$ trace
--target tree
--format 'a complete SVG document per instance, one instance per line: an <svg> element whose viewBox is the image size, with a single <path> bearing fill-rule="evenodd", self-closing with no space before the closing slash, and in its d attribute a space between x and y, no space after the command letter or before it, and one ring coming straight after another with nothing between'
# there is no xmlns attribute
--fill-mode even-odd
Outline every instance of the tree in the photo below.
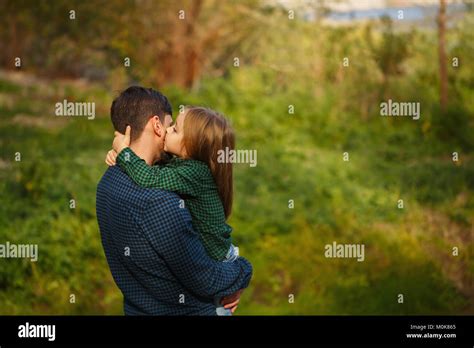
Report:
<svg viewBox="0 0 474 348"><path fill-rule="evenodd" d="M366 32L368 44L372 57L382 73L382 85L380 91L383 98L385 99L389 96L390 80L394 77L404 75L403 64L410 55L409 48L411 41L410 35L405 33L396 33L393 27L393 23L390 17L386 16L381 17L382 30L382 34L379 40L373 40L371 31Z"/></svg>
<svg viewBox="0 0 474 348"><path fill-rule="evenodd" d="M447 65L446 67L447 61L445 46L446 20L446 0L440 0L440 6L438 16L438 41L439 63L440 89L440 102L441 110L445 112L446 108L448 99L448 92L447 88L448 86Z"/></svg>

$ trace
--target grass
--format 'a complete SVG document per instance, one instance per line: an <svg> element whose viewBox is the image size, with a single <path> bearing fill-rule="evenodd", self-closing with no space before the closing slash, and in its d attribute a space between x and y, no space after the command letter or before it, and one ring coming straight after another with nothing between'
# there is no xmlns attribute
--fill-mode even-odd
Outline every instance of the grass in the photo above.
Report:
<svg viewBox="0 0 474 348"><path fill-rule="evenodd" d="M348 113L339 117L334 105L328 102L319 111L305 106L308 96L299 96L295 115L288 116L285 93L275 95L269 101L230 87L233 81L206 81L201 90L189 94L172 87L165 89L175 109L181 104L201 104L215 107L231 118L238 136L238 148L258 149L258 165L254 168L240 164L235 167L235 200L233 214L229 222L234 227L234 241L254 266L254 278L243 296L238 314L362 314L445 314L474 313L472 220L474 215L474 167L469 144L440 140L434 126L424 133L420 123L392 120L385 122L373 115L366 121ZM103 160L113 137L107 109L114 95L101 85L79 86L58 80L48 89L0 80L0 178L0 241L39 243L40 261L34 263L24 260L2 260L0 271L0 314L121 314L122 298L111 277L101 245L95 214L95 188L106 168ZM96 118L55 118L53 105L65 98L72 100L92 100L96 102ZM367 257L363 263L352 259L329 259L324 257L324 245L333 243L364 243ZM453 162L450 156L454 150L462 152L462 162ZM452 256L452 246L459 246L460 256ZM397 207L398 199L404 199L404 210ZM14 161L16 152L21 152L21 162ZM338 100L334 90L327 100ZM75 199L76 209L70 209L70 199ZM397 302L400 294L405 298L403 303ZM350 160L342 160L347 150ZM294 200L294 208L289 208L289 200ZM289 302L290 295L294 295L294 303Z"/></svg>

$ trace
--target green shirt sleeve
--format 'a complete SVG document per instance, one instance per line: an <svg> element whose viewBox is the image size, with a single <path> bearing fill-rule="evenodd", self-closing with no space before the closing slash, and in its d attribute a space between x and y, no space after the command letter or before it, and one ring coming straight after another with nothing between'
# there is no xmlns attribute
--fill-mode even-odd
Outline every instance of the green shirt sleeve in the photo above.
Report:
<svg viewBox="0 0 474 348"><path fill-rule="evenodd" d="M202 167L192 160L180 160L178 164L168 165L157 165L151 166L147 165L145 161L137 156L129 146L119 153L116 159L117 164L121 167L134 182L140 186L150 188L159 188L172 191L180 194L184 194L194 196L198 196L200 186L199 179L202 174Z"/></svg>
<svg viewBox="0 0 474 348"><path fill-rule="evenodd" d="M205 228L200 228L202 241L205 248L209 256L214 259L218 261L222 261L225 257L230 247L231 241L230 232L231 234L232 229L229 225L225 224L221 228L218 234L215 229Z"/></svg>

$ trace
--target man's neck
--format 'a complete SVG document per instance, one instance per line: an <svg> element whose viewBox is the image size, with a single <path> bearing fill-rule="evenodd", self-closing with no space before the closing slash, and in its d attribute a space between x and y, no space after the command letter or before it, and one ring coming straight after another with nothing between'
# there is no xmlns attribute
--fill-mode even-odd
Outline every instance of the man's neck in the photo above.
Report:
<svg viewBox="0 0 474 348"><path fill-rule="evenodd" d="M154 148L156 145L150 142L145 139L141 138L131 143L130 148L134 151L136 155L144 160L149 165L153 165L155 161L159 160L160 155L157 155L156 151Z"/></svg>

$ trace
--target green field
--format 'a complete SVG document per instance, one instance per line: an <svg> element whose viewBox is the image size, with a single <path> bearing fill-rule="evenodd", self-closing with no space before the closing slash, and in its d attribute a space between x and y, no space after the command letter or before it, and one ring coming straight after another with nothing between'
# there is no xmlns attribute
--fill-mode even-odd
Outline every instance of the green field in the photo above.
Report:
<svg viewBox="0 0 474 348"><path fill-rule="evenodd" d="M252 105L252 96L239 93L241 108L234 107L231 94L227 99L217 98L220 81L209 81L204 90L196 94L180 94L175 90L168 91L174 106L200 101L205 105L215 105L232 119L238 135L238 148L255 148L258 152L258 165L254 169L245 164L237 164L235 170L235 204L230 223L234 228L234 237L242 252L254 264L254 279L244 295L238 314L413 314L472 313L473 285L472 234L474 170L472 158L459 147L434 142L410 120L376 119L372 122L354 121L348 129L337 129L324 115L309 110L289 116L283 102L265 101L257 107ZM38 243L40 263L6 258L0 271L0 300L2 314L121 314L121 295L113 282L104 257L95 215L95 187L106 168L104 157L111 144L112 130L108 114L112 94L97 86L79 86L65 82L44 85L35 83L21 84L12 82L4 77L1 82L1 191L0 240L15 243ZM96 119L54 117L54 101L63 99L96 101ZM324 245L333 243L365 243L366 257L364 262L347 259L329 259L324 257ZM452 162L452 150L460 151L460 162ZM452 256L453 246L459 247L459 256ZM404 304L398 304L397 295L404 294ZM398 209L398 199L404 199L404 209ZM76 209L70 209L70 199L75 199ZM349 161L343 161L343 152L349 152ZM77 298L73 305L69 301L71 293ZM21 153L21 161L15 161L16 152ZM294 200L294 209L289 209L289 200ZM294 303L289 303L290 294L294 294Z"/></svg>

